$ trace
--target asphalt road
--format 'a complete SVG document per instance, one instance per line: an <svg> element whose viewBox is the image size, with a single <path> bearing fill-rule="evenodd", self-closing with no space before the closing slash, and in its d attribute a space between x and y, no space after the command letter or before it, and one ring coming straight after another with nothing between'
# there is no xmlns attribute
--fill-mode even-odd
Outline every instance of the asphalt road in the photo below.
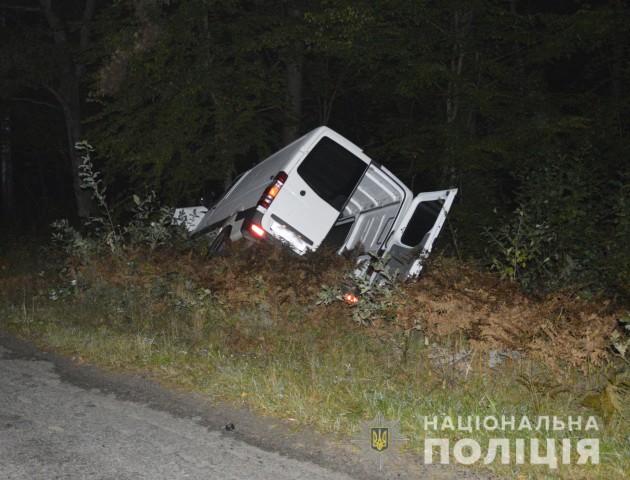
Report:
<svg viewBox="0 0 630 480"><path fill-rule="evenodd" d="M153 479L281 479L422 478L483 478L469 472L456 471L451 468L432 468L412 462L401 466L392 465L382 471L375 470L374 465L360 461L356 453L309 431L294 432L286 422L260 418L247 411L225 406L208 405L196 395L173 392L142 376L107 372L84 365L75 365L72 360L37 350L31 343L0 335L0 479ZM225 425L234 423L234 430L226 431Z"/></svg>

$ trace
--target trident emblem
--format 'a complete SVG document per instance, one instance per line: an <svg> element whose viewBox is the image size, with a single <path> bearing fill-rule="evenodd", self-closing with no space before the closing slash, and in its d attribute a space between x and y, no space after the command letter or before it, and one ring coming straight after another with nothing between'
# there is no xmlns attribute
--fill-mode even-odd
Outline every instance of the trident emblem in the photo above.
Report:
<svg viewBox="0 0 630 480"><path fill-rule="evenodd" d="M379 453L382 452L388 448L388 427L371 427L371 448Z"/></svg>

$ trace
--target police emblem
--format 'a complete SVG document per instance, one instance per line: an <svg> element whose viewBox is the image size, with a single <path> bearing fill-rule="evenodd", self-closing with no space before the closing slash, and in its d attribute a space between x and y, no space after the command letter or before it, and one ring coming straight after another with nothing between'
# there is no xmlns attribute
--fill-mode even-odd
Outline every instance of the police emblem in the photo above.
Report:
<svg viewBox="0 0 630 480"><path fill-rule="evenodd" d="M382 469L386 455L398 459L397 447L407 439L398 432L398 421L387 421L379 411L372 421L361 423L359 433L356 438L352 440L353 443L358 444L361 449L361 460L368 458L375 462L379 469Z"/></svg>
<svg viewBox="0 0 630 480"><path fill-rule="evenodd" d="M378 452L382 452L388 448L388 435L389 427L371 427L371 431L372 435L371 440L371 448Z"/></svg>

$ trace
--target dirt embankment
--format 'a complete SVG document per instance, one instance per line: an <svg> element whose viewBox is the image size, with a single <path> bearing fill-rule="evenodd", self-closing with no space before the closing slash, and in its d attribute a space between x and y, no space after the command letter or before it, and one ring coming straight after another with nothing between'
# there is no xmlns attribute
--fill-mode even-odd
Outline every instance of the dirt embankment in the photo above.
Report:
<svg viewBox="0 0 630 480"><path fill-rule="evenodd" d="M529 296L515 286L467 264L434 256L420 278L401 286L385 316L376 320L370 328L415 330L435 342L462 334L473 350L481 352L504 349L533 357L559 373L566 365L585 371L589 365L602 366L615 354L612 339L616 332L623 334L619 319L628 314L628 309L603 299L587 301L571 292L562 292L542 298ZM94 258L87 266L71 261L66 276L86 284L104 281L122 287L144 288L155 300L155 308L161 308L159 290L168 282L171 298L162 300L166 309L174 296L189 296L199 289L210 290L222 310L238 313L247 310L264 311L273 321L288 322L287 311L296 307L303 313L304 321L318 322L323 315L345 318L351 323L352 308L339 302L314 308L321 285L339 285L352 268L353 260L324 251L298 258L283 249L261 245L250 247L236 244L227 255L204 259L192 250L187 253L128 251L123 255ZM15 274L5 258L0 283L1 290L23 290L28 283L36 290L35 294L46 295L37 273Z"/></svg>
<svg viewBox="0 0 630 480"><path fill-rule="evenodd" d="M437 259L421 278L404 286L405 300L398 310L397 319L407 327L419 329L430 337L445 337L460 333L464 333L472 348L481 351L496 349L505 349L530 355L557 372L567 365L586 371L589 364L601 366L610 358L613 332L621 332L619 319L629 311L619 306L613 306L610 301L603 299L587 301L571 292L561 292L541 298L529 296L517 287L499 279L494 274L482 273L469 266Z"/></svg>

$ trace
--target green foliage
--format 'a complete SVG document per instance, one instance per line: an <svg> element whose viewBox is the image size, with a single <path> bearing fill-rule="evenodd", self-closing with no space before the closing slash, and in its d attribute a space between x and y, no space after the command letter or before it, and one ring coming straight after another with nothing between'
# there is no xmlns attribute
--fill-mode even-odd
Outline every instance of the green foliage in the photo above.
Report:
<svg viewBox="0 0 630 480"><path fill-rule="evenodd" d="M52 233L52 239L53 243L59 246L66 254L81 259L84 263L88 260L91 254L96 253L99 249L98 243L80 233L76 228L72 227L67 219L55 220L51 225Z"/></svg>
<svg viewBox="0 0 630 480"><path fill-rule="evenodd" d="M186 232L181 228L173 226L173 209L162 205L157 201L155 192L151 192L148 196L143 199L134 194L133 199L134 205L132 211L132 217L128 224L123 228L123 233L129 240L132 244L141 244L148 245L150 251L161 245L173 245L187 238Z"/></svg>
<svg viewBox="0 0 630 480"><path fill-rule="evenodd" d="M535 157L530 166L516 175L520 185L515 194L520 206L498 226L485 228L484 235L489 240L488 253L493 268L497 269L504 278L521 283L525 288L546 291L573 285L595 290L610 289L621 292L627 284L629 255L627 241L628 226L627 185L622 181L608 181L591 150L580 150L576 153L565 155L553 151Z"/></svg>
<svg viewBox="0 0 630 480"><path fill-rule="evenodd" d="M496 253L492 256L492 268L497 270L502 276L512 282L518 282L526 287L531 287L540 277L550 278L553 265L557 261L560 255L557 250L554 233L549 231L549 225L545 223L537 224L532 222L531 215L521 207L516 210L509 222L497 228L486 228L483 233L490 238L492 250Z"/></svg>
<svg viewBox="0 0 630 480"><path fill-rule="evenodd" d="M120 229L114 225L111 214L106 201L106 190L99 173L94 171L91 158L92 146L83 141L76 144L75 148L80 152L82 160L79 171L79 176L82 182L82 188L88 189L92 191L93 198L102 215L88 218L84 226L84 234L72 226L67 219L55 220L51 225L53 243L62 248L68 255L78 258L82 262L87 263L91 255L101 252L104 247L109 247L110 251L114 252L118 249L120 240Z"/></svg>
<svg viewBox="0 0 630 480"><path fill-rule="evenodd" d="M111 213L106 200L106 188L103 183L100 173L94 170L91 158L91 154L94 150L85 140L75 145L76 150L81 154L82 162L80 166L79 176L82 183L80 188L92 191L92 197L98 207L101 211L103 216L91 217L88 221L88 226L93 228L96 233L103 229L107 230L106 237L106 243L110 248L112 252L116 251L119 247L121 235L118 227L114 225Z"/></svg>
<svg viewBox="0 0 630 480"><path fill-rule="evenodd" d="M362 275L350 274L348 278L351 283L358 292L358 302L352 305L353 311L352 317L355 322L360 325L370 325L379 320L392 320L391 311L392 307L395 303L395 297L401 295L395 275L387 270L386 265L388 261L388 255L382 258L373 253L370 253L371 257L369 264L374 273L375 277L371 282L371 275Z"/></svg>
<svg viewBox="0 0 630 480"><path fill-rule="evenodd" d="M335 285L321 285L321 286L317 294L317 298L316 305L323 305L327 306L337 301L343 300L343 298L339 292L339 286Z"/></svg>
<svg viewBox="0 0 630 480"><path fill-rule="evenodd" d="M73 279L65 284L49 290L48 294L48 298L53 301L66 300L73 299L76 295L78 290L77 283L77 279Z"/></svg>
<svg viewBox="0 0 630 480"><path fill-rule="evenodd" d="M386 266L388 258L381 258L372 252L370 259L364 262L364 268L369 264L376 276L373 281L370 275L362 275L355 272L347 275L343 290L349 292L357 298L357 302L348 302L344 295L341 295L339 286L322 285L317 295L318 297L316 304L329 305L337 301L346 302L352 310L352 318L355 323L362 326L372 325L376 322L382 320L388 321L392 319L392 308L395 304L396 296L401 296L402 294L398 287L398 283L394 275L387 270Z"/></svg>
<svg viewBox="0 0 630 480"><path fill-rule="evenodd" d="M189 292L192 288L192 283L184 290L185 294L178 296L174 302L174 307L176 310L185 309L190 310L201 309L205 312L216 302L220 301L218 296L210 290L206 288L198 289L195 291Z"/></svg>
<svg viewBox="0 0 630 480"><path fill-rule="evenodd" d="M235 174L237 164L253 152L261 156L269 151L269 125L274 120L270 117L281 103L281 94L260 52L259 36L260 18L240 13L231 2L176 1L152 6L155 11L144 13L132 10L124 3L113 4L107 12L108 19L101 25L102 41L106 48L101 57L102 64L93 93L103 107L90 119L89 132L105 159L108 179L120 178L126 193L144 188L155 189L165 201L192 201L207 182L226 183Z"/></svg>
<svg viewBox="0 0 630 480"><path fill-rule="evenodd" d="M615 350L619 356L625 360L628 352L630 352L630 314L626 314L619 319L619 322L621 326L620 331L614 331L611 336L612 344ZM626 360L629 365L630 361Z"/></svg>
<svg viewBox="0 0 630 480"><path fill-rule="evenodd" d="M86 142L80 142L75 146L82 154L82 162L79 175L82 181L82 188L91 190L96 203L100 210L101 216L90 217L83 227L83 233L71 226L67 219L57 220L51 224L53 242L61 247L68 255L78 258L84 263L88 262L91 255L104 252L117 253L128 245L146 245L151 253L156 247L164 245L176 246L187 240L188 236L183 226L173 224L173 209L159 204L154 192L143 198L133 194L133 205L130 210L130 220L124 227L115 223L106 198L106 188L103 184L100 173L94 170L90 154L95 150Z"/></svg>

